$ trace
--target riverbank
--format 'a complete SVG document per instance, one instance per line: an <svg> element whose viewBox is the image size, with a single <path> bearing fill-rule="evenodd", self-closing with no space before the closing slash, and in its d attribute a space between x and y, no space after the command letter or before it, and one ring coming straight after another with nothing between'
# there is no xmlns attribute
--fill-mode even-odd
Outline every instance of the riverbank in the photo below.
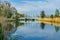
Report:
<svg viewBox="0 0 60 40"><path fill-rule="evenodd" d="M42 21L51 22L60 22L60 18L38 18L38 21Z"/></svg>
<svg viewBox="0 0 60 40"><path fill-rule="evenodd" d="M60 26L60 18L38 18L39 23L43 23L53 25L58 26L56 27Z"/></svg>

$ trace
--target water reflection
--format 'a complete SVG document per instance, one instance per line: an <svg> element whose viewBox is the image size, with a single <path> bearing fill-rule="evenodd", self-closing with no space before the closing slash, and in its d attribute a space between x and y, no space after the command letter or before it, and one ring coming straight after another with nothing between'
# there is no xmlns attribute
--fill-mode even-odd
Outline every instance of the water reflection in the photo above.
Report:
<svg viewBox="0 0 60 40"><path fill-rule="evenodd" d="M44 21L39 21L39 23L44 23L50 25L60 26L60 22L56 22Z"/></svg>
<svg viewBox="0 0 60 40"><path fill-rule="evenodd" d="M16 30L18 30L18 29L16 28L21 27L22 29L21 30L19 30L20 31L22 30L23 31L25 32L24 30L26 30L27 33L27 30L30 31L32 30L33 32L32 33L35 34L36 32L37 31L38 34L41 31L43 32L44 31L46 32L45 30L47 30L49 28L46 25L48 25L48 24L51 25L50 27L53 26L52 29L53 29L53 27L54 27L56 32L59 32L59 28L60 28L60 26L59 25L60 23L52 23L52 22L40 22L40 24L37 24L37 23L35 24L35 23L28 23L25 25L25 23L20 21L15 21L15 22L6 22L6 24L3 26L3 24L0 24L0 40L18 40L19 39L25 38L22 36L21 35L17 35L13 38L11 37L11 34L14 34L16 32ZM45 30L42 31L41 29L44 29L45 27L47 27ZM34 31L33 30L36 30L35 33L33 33ZM21 26L25 25L24 27ZM41 29L38 28L41 27ZM36 25L35 27L34 25ZM28 26L27 28L26 26ZM37 31L39 29L39 31ZM41 25L39 26L39 25ZM31 26L33 26L31 27ZM38 26L36 27L36 26ZM23 30L23 29L25 29ZM26 29L28 29L26 30ZM30 30L30 29L32 29ZM52 25L51 24L52 24ZM30 26L29 26L30 25ZM54 25L54 26L53 25ZM3 26L3 27L2 27ZM26 35L27 35L27 34Z"/></svg>
<svg viewBox="0 0 60 40"><path fill-rule="evenodd" d="M53 26L54 24L55 31L58 32L60 27L59 23L52 23L49 25ZM45 28L45 24L46 23L42 22L40 24L41 29L44 29ZM48 24L47 22L46 25Z"/></svg>
<svg viewBox="0 0 60 40"><path fill-rule="evenodd" d="M42 21L41 23L36 23L36 22L35 23L32 23L33 22L29 23L27 22L27 24L24 24L24 26L20 26L17 28L16 32L10 36L12 36L12 40L37 40L38 39L38 40L50 40L51 39L52 40L53 39L54 40L54 39L60 39L59 36L60 35L60 32L59 32L59 26L55 26L56 23L53 25L53 23L50 23L51 22L43 23ZM47 23L50 23L50 24L47 24ZM44 29L44 30L41 30L41 29ZM40 29L40 28L42 28ZM52 24L52 25L51 24ZM57 35L57 36L56 36ZM55 38L56 37L56 38Z"/></svg>
<svg viewBox="0 0 60 40"><path fill-rule="evenodd" d="M24 25L24 23L20 21L17 21L14 23L16 27Z"/></svg>
<svg viewBox="0 0 60 40"><path fill-rule="evenodd" d="M16 28L12 28L16 30L11 30L14 32L10 32L13 34L17 29L17 27L24 25L24 23L18 21L14 22L13 26ZM9 38L11 39L8 40L16 40L16 37L15 39L11 38L11 36L11 34ZM20 38L22 37L21 35Z"/></svg>
<svg viewBox="0 0 60 40"><path fill-rule="evenodd" d="M45 23L40 23L41 30L42 29L46 28L45 27Z"/></svg>
<svg viewBox="0 0 60 40"><path fill-rule="evenodd" d="M59 26L55 26L56 33L57 32L59 31Z"/></svg>
<svg viewBox="0 0 60 40"><path fill-rule="evenodd" d="M4 35L3 32L1 22L0 25L0 40L3 40L4 39Z"/></svg>
<svg viewBox="0 0 60 40"><path fill-rule="evenodd" d="M6 22L2 24L1 22L0 25L0 40L8 40L9 38L7 37L10 37L10 34L14 33L17 29L18 26L21 26L25 24L21 22L16 21L18 22Z"/></svg>

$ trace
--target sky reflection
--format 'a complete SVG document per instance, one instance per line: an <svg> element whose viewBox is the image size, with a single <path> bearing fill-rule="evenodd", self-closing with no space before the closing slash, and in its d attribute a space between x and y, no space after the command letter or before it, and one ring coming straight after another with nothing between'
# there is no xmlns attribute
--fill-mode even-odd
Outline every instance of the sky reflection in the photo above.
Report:
<svg viewBox="0 0 60 40"><path fill-rule="evenodd" d="M59 39L60 35L59 32L60 34L60 29L57 33L54 26L45 24L44 29L42 29L40 23L32 23L34 24L30 23L23 26L19 27L18 27L15 33L11 35L15 37L16 35L20 36L19 35L23 37L24 37L24 39L29 40L33 39L31 40L37 40L35 39L40 40L57 40L58 39L59 40L60 38ZM18 38L17 40L19 40Z"/></svg>

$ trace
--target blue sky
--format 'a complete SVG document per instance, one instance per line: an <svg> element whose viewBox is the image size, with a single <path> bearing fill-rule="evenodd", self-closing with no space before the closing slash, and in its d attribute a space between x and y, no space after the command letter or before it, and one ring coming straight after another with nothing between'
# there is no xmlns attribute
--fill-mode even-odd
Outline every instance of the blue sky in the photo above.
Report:
<svg viewBox="0 0 60 40"><path fill-rule="evenodd" d="M13 7L14 6L18 11L18 12L23 13L30 16L39 16L40 15L40 11L44 10L46 15L54 14L55 12L56 7L58 9L60 9L60 0L9 0L9 1Z"/></svg>

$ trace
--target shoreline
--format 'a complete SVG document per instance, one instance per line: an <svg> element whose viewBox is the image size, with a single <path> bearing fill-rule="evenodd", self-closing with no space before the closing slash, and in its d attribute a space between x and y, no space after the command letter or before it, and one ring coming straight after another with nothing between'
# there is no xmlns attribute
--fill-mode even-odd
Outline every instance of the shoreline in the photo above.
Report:
<svg viewBox="0 0 60 40"><path fill-rule="evenodd" d="M59 25L60 27L60 18L38 18L38 22L41 23L52 25L54 25L58 27Z"/></svg>
<svg viewBox="0 0 60 40"><path fill-rule="evenodd" d="M49 22L60 22L60 18L38 18L38 21L42 21Z"/></svg>

